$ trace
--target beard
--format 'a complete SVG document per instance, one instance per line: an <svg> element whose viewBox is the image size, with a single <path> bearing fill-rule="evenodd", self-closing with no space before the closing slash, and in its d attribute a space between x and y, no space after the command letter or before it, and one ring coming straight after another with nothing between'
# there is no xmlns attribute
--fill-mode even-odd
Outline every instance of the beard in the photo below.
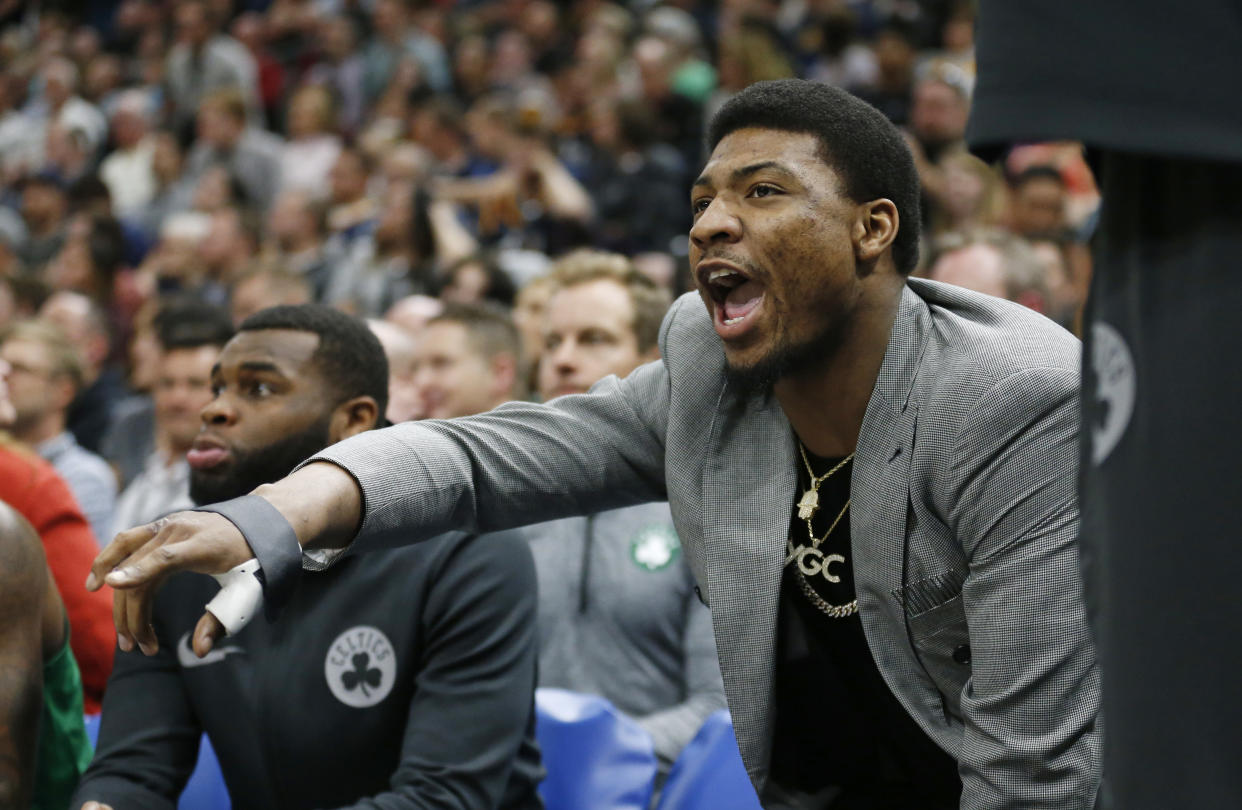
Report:
<svg viewBox="0 0 1242 810"><path fill-rule="evenodd" d="M287 436L263 447L240 452L234 451L231 462L218 469L191 470L190 483L190 496L196 505L220 502L248 494L260 485L274 482L286 476L300 463L329 445L328 432L330 417L326 417L301 432Z"/></svg>
<svg viewBox="0 0 1242 810"><path fill-rule="evenodd" d="M817 333L797 343L791 342L785 334L778 335L776 344L765 356L746 366L727 364L725 371L728 383L746 396L762 395L767 396L777 382L787 377L795 376L824 367L836 353L844 339L847 314L843 308L839 308L828 317L827 322Z"/></svg>

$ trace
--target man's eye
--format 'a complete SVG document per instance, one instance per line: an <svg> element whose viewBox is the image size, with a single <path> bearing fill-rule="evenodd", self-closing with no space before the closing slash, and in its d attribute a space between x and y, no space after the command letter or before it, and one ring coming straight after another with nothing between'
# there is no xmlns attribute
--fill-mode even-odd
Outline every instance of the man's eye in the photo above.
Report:
<svg viewBox="0 0 1242 810"><path fill-rule="evenodd" d="M250 386L250 395L257 397L264 397L269 396L272 392L270 385L264 382L256 382Z"/></svg>
<svg viewBox="0 0 1242 810"><path fill-rule="evenodd" d="M701 213L707 209L711 202L711 198L699 198L692 201L692 213L696 215Z"/></svg>
<svg viewBox="0 0 1242 810"><path fill-rule="evenodd" d="M210 387L210 391L213 398L220 396L224 389L224 386L219 384L212 384Z"/></svg>
<svg viewBox="0 0 1242 810"><path fill-rule="evenodd" d="M773 186L765 184L758 184L751 189L750 194L751 197L760 198L771 196L780 193L779 189Z"/></svg>

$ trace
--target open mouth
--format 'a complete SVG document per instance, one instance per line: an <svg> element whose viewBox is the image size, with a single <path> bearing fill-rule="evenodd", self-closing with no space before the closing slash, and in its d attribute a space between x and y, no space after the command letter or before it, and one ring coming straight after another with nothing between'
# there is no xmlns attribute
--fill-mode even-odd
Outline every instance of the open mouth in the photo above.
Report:
<svg viewBox="0 0 1242 810"><path fill-rule="evenodd" d="M719 325L728 329L741 326L763 301L764 289L762 284L752 279L739 268L732 265L718 262L711 262L700 265L700 280L715 304L715 318Z"/></svg>

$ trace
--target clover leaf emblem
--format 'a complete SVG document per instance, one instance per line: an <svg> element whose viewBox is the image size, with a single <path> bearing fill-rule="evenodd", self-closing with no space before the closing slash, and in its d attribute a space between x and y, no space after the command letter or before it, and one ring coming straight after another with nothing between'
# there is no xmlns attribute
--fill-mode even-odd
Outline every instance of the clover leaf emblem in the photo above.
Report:
<svg viewBox="0 0 1242 810"><path fill-rule="evenodd" d="M352 691L356 688L360 688L363 695L369 697L368 685L374 688L378 688L382 680L382 671L378 668L370 667L370 655L366 652L358 652L351 657L352 669L344 671L341 675L341 680L346 690Z"/></svg>

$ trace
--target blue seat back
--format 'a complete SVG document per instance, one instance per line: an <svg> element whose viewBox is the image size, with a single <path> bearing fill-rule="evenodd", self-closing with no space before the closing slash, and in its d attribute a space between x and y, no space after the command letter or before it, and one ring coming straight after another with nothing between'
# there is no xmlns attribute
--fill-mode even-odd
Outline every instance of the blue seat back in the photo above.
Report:
<svg viewBox="0 0 1242 810"><path fill-rule="evenodd" d="M652 741L647 732L601 697L580 694L558 689L541 688L536 691L536 735L541 748L547 777L538 788L548 810L646 810L650 804L657 765Z"/></svg>
<svg viewBox="0 0 1242 810"><path fill-rule="evenodd" d="M661 795L657 810L762 810L742 762L728 711L721 710L710 715L694 738L681 753L671 769Z"/></svg>

